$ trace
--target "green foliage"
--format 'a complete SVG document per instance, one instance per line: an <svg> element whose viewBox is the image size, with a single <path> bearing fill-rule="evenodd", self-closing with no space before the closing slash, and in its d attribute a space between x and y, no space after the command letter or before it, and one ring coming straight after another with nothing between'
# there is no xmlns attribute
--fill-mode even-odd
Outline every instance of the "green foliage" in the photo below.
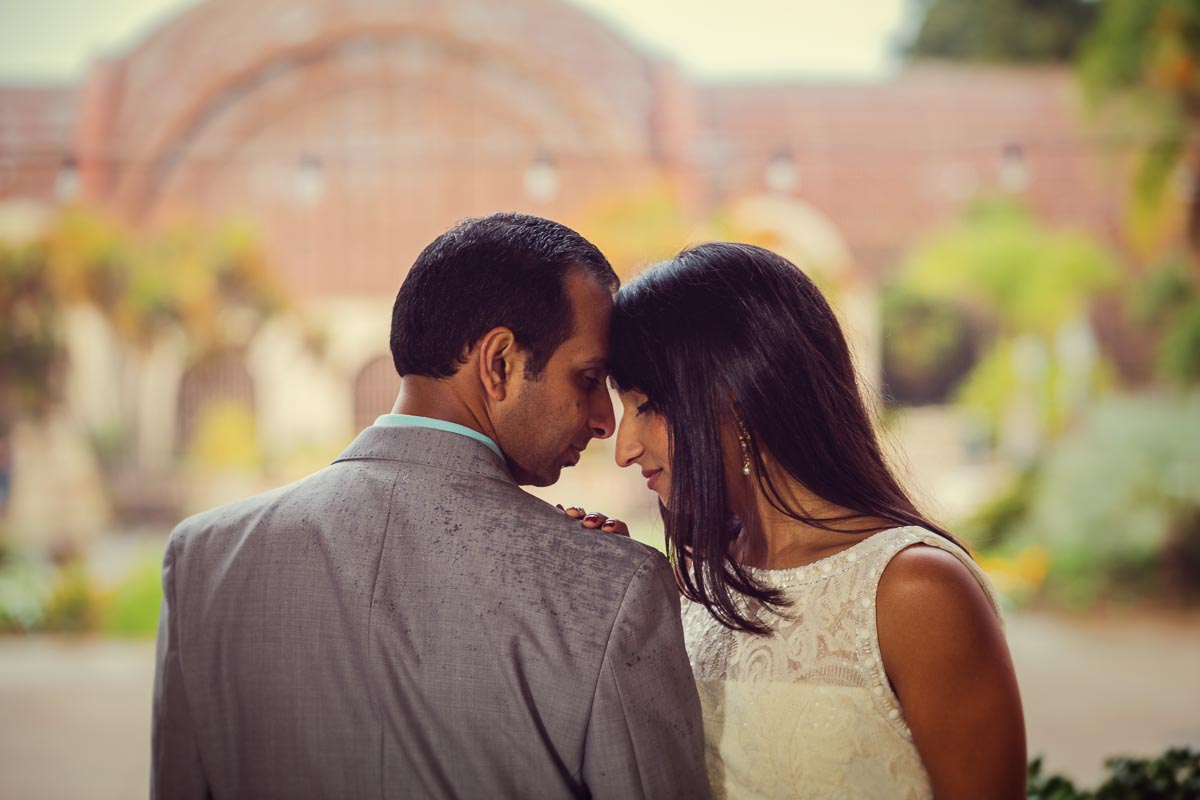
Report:
<svg viewBox="0 0 1200 800"><path fill-rule="evenodd" d="M1050 231L1039 225L1024 209L1005 201L989 200L974 205L960 225L933 238L913 251L901 272L901 284L910 295L943 304L956 304L973 318L976 329L993 331L995 337L957 391L959 400L995 434L1023 383L1034 382L1042 427L1053 430L1061 426L1069 398L1064 390L1068 379L1056 341L1066 325L1085 319L1091 297L1117 283L1120 268L1106 250L1082 233ZM1090 385L1104 382L1104 367L1098 364L1082 379ZM1018 374L1021 369L1033 374Z"/></svg>
<svg viewBox="0 0 1200 800"><path fill-rule="evenodd" d="M1191 257L1180 254L1166 260L1140 283L1132 298L1132 310L1139 321L1162 334L1157 357L1159 373L1167 380L1180 386L1193 386L1200 382L1200 280L1197 276L1200 271Z"/></svg>
<svg viewBox="0 0 1200 800"><path fill-rule="evenodd" d="M962 61L1001 63L1028 63L1067 62L1096 19L1096 4L1087 0L924 0L921 4L921 21L913 40L906 48L909 58L927 57Z"/></svg>
<svg viewBox="0 0 1200 800"><path fill-rule="evenodd" d="M58 573L57 580L48 602L42 624L45 629L68 632L82 632L92 630L96 627L100 617L100 596L83 561L75 560L63 566Z"/></svg>
<svg viewBox="0 0 1200 800"><path fill-rule="evenodd" d="M283 308L284 297L250 231L243 226L229 223L211 229L182 224L153 235L137 234L108 219L77 209L66 212L44 242L48 261L56 277L57 293L68 302L88 302L103 310L123 340L138 346L148 346L165 329L180 328L190 336L199 351L225 341L229 312L243 311L257 320Z"/></svg>
<svg viewBox="0 0 1200 800"><path fill-rule="evenodd" d="M1099 21L1080 51L1079 70L1084 87L1094 109L1114 118L1137 137L1144 140L1134 181L1133 221L1137 229L1144 229L1163 213L1171 179L1182 159L1191 159L1193 168L1200 166L1193 132L1200 121L1200 4L1194 0L1105 0ZM1193 248L1200 242L1199 220L1194 215L1190 223ZM1192 181L1192 203L1200 191L1200 182Z"/></svg>
<svg viewBox="0 0 1200 800"><path fill-rule="evenodd" d="M882 294L882 355L884 380L888 401L904 405L918 405L944 401L970 367L975 355L975 342L964 310L949 302L933 300L910 291L904 285L893 285L885 288Z"/></svg>
<svg viewBox="0 0 1200 800"><path fill-rule="evenodd" d="M1079 65L1085 86L1093 99L1098 100L1117 93L1152 94L1160 93L1175 106L1189 95L1200 94L1200 74L1195 68L1200 49L1200 5L1193 0L1106 0L1101 5L1100 17L1081 50Z"/></svg>
<svg viewBox="0 0 1200 800"><path fill-rule="evenodd" d="M128 637L150 637L155 636L161 602L161 550L156 550L141 557L113 587L100 586L84 560L75 559L59 566L42 561L17 556L0 568L0 632L42 632L83 633L99 631L109 635Z"/></svg>
<svg viewBox="0 0 1200 800"><path fill-rule="evenodd" d="M1031 761L1028 766L1027 779L1027 800L1081 800L1086 797L1086 793L1080 792L1068 778L1057 774L1047 775L1043 774L1043 758L1039 756Z"/></svg>
<svg viewBox="0 0 1200 800"><path fill-rule="evenodd" d="M45 617L53 590L53 573L48 567L23 559L12 557L0 569L0 632L28 631L38 628Z"/></svg>
<svg viewBox="0 0 1200 800"><path fill-rule="evenodd" d="M749 230L735 221L727 209L707 218L695 218L681 200L678 189L667 176L659 176L644 183L602 196L590 203L570 224L600 248L622 279L630 279L649 264L670 259L688 244L709 240L741 241L778 250L777 238L757 230Z"/></svg>
<svg viewBox="0 0 1200 800"><path fill-rule="evenodd" d="M960 225L931 239L914 251L904 267L906 279L914 291L928 297L948 300L962 300L995 320L1002 333L1033 333L1050 337L1063 322L1083 315L1090 297L1100 290L1114 285L1120 272L1116 263L1104 248L1083 233L1051 231L1041 226L1025 209L1004 200L985 200L972 207Z"/></svg>
<svg viewBox="0 0 1200 800"><path fill-rule="evenodd" d="M1200 393L1177 397L1135 397L1111 399L1096 406L1086 424L1049 452L1037 476L1028 508L1013 538L1015 545L1044 545L1052 557L1048 584L1056 600L1082 608L1103 598L1120 600L1127 596L1163 595L1166 571L1174 571L1177 591L1194 595L1200 578L1200 563L1193 563L1200 533L1200 478Z"/></svg>
<svg viewBox="0 0 1200 800"><path fill-rule="evenodd" d="M1037 466L1033 465L1022 470L998 493L978 509L961 526L962 535L977 550L984 551L999 548L1023 525L1030 511L1034 492L1038 484L1040 472Z"/></svg>
<svg viewBox="0 0 1200 800"><path fill-rule="evenodd" d="M58 375L64 355L57 325L60 301L53 290L52 277L48 271L43 252L32 246L11 246L0 241L0 318L5 322L0 327L0 364L3 368L3 378L0 382L0 435L4 434L13 418L39 415L46 409L58 388Z"/></svg>
<svg viewBox="0 0 1200 800"><path fill-rule="evenodd" d="M1200 382L1200 296L1196 296L1186 307L1181 310L1163 340L1158 361L1160 372L1178 384L1194 386Z"/></svg>
<svg viewBox="0 0 1200 800"><path fill-rule="evenodd" d="M59 371L66 356L58 331L62 311L73 304L89 304L101 310L123 342L146 348L165 330L183 330L197 352L227 343L232 335L248 336L260 321L285 306L285 297L248 228L229 224L212 229L184 225L156 234L135 233L114 221L78 208L65 211L43 238L19 247L0 241L0 332L0 435L15 418L27 417L51 407L61 394Z"/></svg>
<svg viewBox="0 0 1200 800"><path fill-rule="evenodd" d="M1200 796L1200 754L1188 748L1171 748L1160 756L1150 759L1121 757L1107 759L1105 763L1109 774L1095 790L1080 790L1068 779L1060 775L1044 775L1040 756L1031 762L1028 770L1027 797L1031 800L1192 800Z"/></svg>
<svg viewBox="0 0 1200 800"><path fill-rule="evenodd" d="M694 224L687 216L672 186L664 180L631 192L626 191L601 198L593 203L573 225L599 246L624 280L632 277L648 264L671 258L695 236Z"/></svg>
<svg viewBox="0 0 1200 800"><path fill-rule="evenodd" d="M109 635L136 637L152 637L156 634L162 598L161 582L162 578L161 568L162 554L156 553L145 557L132 568L114 589L105 606L101 625L102 631Z"/></svg>

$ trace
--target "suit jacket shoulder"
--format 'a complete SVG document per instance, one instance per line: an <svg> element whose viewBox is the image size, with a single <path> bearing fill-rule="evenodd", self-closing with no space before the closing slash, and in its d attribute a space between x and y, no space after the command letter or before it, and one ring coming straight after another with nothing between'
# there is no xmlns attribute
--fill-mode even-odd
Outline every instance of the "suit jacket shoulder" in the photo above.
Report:
<svg viewBox="0 0 1200 800"><path fill-rule="evenodd" d="M334 464L296 483L188 518L172 533L163 576L171 591L160 636L161 698L187 698L155 716L156 741L186 776L198 762L216 796L374 796L385 785L401 796L704 796L698 701L683 648L677 597L669 566L660 553L632 540L588 530L515 485L502 459L480 443L457 434L414 428L370 428ZM192 732L185 739L171 738L178 728Z"/></svg>

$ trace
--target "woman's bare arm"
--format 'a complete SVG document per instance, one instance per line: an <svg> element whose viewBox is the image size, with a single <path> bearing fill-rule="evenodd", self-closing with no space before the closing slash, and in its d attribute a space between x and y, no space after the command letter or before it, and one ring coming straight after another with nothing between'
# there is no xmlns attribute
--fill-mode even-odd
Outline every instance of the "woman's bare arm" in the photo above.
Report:
<svg viewBox="0 0 1200 800"><path fill-rule="evenodd" d="M1001 625L985 593L969 570L952 554L934 547L917 545L898 552L882 574L877 597L877 627L884 664L939 800L1002 798L1025 798L1026 754L1024 722L1017 681Z"/></svg>

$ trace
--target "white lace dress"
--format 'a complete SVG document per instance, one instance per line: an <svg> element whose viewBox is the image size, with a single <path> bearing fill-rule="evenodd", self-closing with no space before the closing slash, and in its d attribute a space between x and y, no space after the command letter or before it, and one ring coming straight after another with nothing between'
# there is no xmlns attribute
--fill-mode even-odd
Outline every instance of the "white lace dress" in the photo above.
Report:
<svg viewBox="0 0 1200 800"><path fill-rule="evenodd" d="M812 564L787 570L751 570L754 576L769 585L782 588L793 604L784 610L786 618L760 611L775 633L767 638L728 630L716 622L702 605L683 600L683 622L686 644L699 690L704 718L707 766L716 798L931 798L930 783L882 664L876 626L875 602L880 574L897 551L919 542L940 548L957 556L977 578L999 614L995 596L982 572L962 549L923 528L907 527L879 532L846 550Z"/></svg>

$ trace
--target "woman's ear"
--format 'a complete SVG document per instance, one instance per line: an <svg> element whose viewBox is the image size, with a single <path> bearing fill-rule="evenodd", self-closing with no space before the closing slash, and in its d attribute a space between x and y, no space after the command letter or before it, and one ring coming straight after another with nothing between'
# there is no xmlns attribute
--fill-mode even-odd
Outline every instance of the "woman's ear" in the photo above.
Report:
<svg viewBox="0 0 1200 800"><path fill-rule="evenodd" d="M494 401L503 401L508 393L516 359L516 346L514 334L509 328L501 326L488 331L478 342L474 361L478 376L486 394Z"/></svg>

